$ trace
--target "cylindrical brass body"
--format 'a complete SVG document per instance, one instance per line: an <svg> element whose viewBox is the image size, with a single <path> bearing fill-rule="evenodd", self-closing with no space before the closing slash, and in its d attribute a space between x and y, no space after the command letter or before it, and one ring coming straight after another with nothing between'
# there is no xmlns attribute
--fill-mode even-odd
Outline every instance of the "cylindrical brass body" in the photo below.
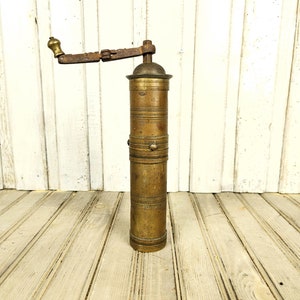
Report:
<svg viewBox="0 0 300 300"><path fill-rule="evenodd" d="M133 75L127 76L130 80L130 136L129 140L130 158L131 209L130 228L130 244L136 250L143 252L150 252L162 249L166 243L166 204L167 182L168 138L168 97L169 81L170 75L166 75L164 71L159 65L152 63L144 63L136 68Z"/></svg>

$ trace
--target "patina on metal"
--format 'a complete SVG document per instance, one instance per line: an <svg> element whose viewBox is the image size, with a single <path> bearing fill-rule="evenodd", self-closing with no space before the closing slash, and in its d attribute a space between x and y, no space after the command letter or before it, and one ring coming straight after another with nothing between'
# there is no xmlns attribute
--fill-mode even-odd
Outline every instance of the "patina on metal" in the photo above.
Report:
<svg viewBox="0 0 300 300"><path fill-rule="evenodd" d="M164 70L160 65L151 62L149 57L144 60L145 62L135 69L132 75L126 76L130 81L130 136L129 140L130 158L131 198L131 215L130 242L132 247L138 251L147 252L160 250L166 245L166 211L167 177L168 141L168 99L169 79L171 76L166 74Z"/></svg>
<svg viewBox="0 0 300 300"><path fill-rule="evenodd" d="M59 40L51 37L47 45L52 50L59 63L64 64L85 63L103 61L110 61L143 55L143 63L136 67L132 75L127 76L130 82L130 135L128 139L130 163L130 187L131 203L130 226L130 244L136 250L143 252L150 252L160 250L165 246L167 234L166 227L167 170L168 150L168 100L169 80L172 76L167 74L161 66L152 62L152 56L155 52L155 47L150 40L144 40L142 47L113 50L103 50L99 52L76 54L65 54L61 49Z"/></svg>
<svg viewBox="0 0 300 300"><path fill-rule="evenodd" d="M113 50L106 49L99 52L95 52L75 54L65 54L62 50L60 41L54 37L50 37L48 43L48 47L53 51L55 59L57 57L60 64L70 64L87 63L98 62L101 60L104 62L123 59L133 57L150 54L150 55L155 53L155 47L150 40L144 41L142 46L135 48L129 48Z"/></svg>

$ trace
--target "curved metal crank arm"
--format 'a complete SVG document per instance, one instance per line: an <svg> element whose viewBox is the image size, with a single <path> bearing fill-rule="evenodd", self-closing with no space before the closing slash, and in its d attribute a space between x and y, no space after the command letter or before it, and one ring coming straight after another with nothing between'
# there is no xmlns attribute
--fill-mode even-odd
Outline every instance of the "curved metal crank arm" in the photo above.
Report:
<svg viewBox="0 0 300 300"><path fill-rule="evenodd" d="M78 54L65 54L62 50L60 45L61 45L60 41L54 37L50 37L48 43L48 47L53 51L55 59L57 57L60 64L71 64L84 63L99 62L101 59L103 62L116 60L139 56L144 55L144 61L151 61L151 55L155 53L155 47L152 42L148 40L144 41L142 46L135 48L129 48L113 50L106 49L99 52L94 52Z"/></svg>

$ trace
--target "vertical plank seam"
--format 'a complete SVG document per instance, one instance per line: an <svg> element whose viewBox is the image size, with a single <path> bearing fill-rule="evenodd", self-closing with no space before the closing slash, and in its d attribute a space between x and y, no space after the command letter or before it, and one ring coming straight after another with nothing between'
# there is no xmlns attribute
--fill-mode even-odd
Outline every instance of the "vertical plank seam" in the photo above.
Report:
<svg viewBox="0 0 300 300"><path fill-rule="evenodd" d="M185 1L181 0L180 4L181 6L181 21L180 26L181 24L180 32L181 36L180 39L179 62L180 75L179 78L180 82L179 89L179 98L180 102L179 104L181 108L183 106L182 105L186 104L184 100L183 93L184 88L183 87L183 76L184 70L183 66L184 46L185 21ZM182 161L181 162L183 150L182 152L182 142L181 144L182 133L180 129L183 118L181 117L180 116L177 128L178 135L177 139L178 149L178 160L177 165L178 163L177 186L177 191L180 191L182 186L182 171L181 173ZM191 149L191 122L189 122L189 131L190 135L189 142L189 149ZM189 153L188 161L189 165L187 171L188 169L188 178L189 176L190 178L190 170L189 172L190 164L190 155ZM188 179L187 186L188 191L190 188L190 183L189 177ZM192 108L191 111L190 116L191 118L192 112ZM194 45L195 43L195 37L194 39ZM195 23L194 25L194 30L195 28Z"/></svg>
<svg viewBox="0 0 300 300"><path fill-rule="evenodd" d="M282 0L281 9L281 14L280 27L278 37L278 45L276 63L276 75L274 78L274 83L275 85L273 95L273 103L270 128L269 143L270 147L269 148L268 158L269 166L267 169L266 176L266 192L278 192L280 188L280 178L282 159L285 136L284 134L287 120L288 101L290 92L291 80L293 64L295 47L295 42L296 30L294 31L292 43L292 50L290 55L290 59L287 89L283 97L284 102L284 108L281 114L282 116L282 125L278 134L280 139L278 149L278 153L276 155L278 159L278 167L275 174L272 174L272 168L269 167L272 165L272 148L274 138L272 133L273 129L274 114L276 117L275 107L276 105L277 94L279 94L277 87L280 85L282 76L280 72L278 72L278 66L280 67L281 64L280 61L282 54L282 46L283 42L287 42L285 38L283 37L287 28L284 27L284 19L286 16L286 9L283 1ZM277 178L273 180L276 181L276 190L271 190L270 187L271 186L270 181L270 175ZM295 15L295 20L294 29L296 29L297 23L298 0L296 0L296 4L294 13ZM273 150L273 152L277 152Z"/></svg>
<svg viewBox="0 0 300 300"><path fill-rule="evenodd" d="M57 165L57 183L58 189L61 189L62 187L61 177L62 173L61 160L60 150L58 149L62 146L59 143L58 131L57 114L58 109L57 106L58 99L57 98L57 93L56 84L53 85L54 91L54 105L55 123L55 137L56 147ZM53 81L55 84L55 75L53 71ZM54 68L54 65L53 67L54 62L52 62L52 68Z"/></svg>
<svg viewBox="0 0 300 300"><path fill-rule="evenodd" d="M267 164L264 176L264 187L263 191L266 192L268 187L269 170L269 166L271 158L271 149L272 143L271 145L272 139L271 126L272 124L274 111L274 107L276 103L274 100L275 96L275 87L277 79L277 78L276 74L273 79L273 88L271 104L272 104L271 111L273 112L270 114L269 123L269 133L267 138L268 140L267 149L266 162ZM279 50L281 30L281 23L277 34L278 39L277 43L277 47L276 52L277 50L276 56L275 71L277 74L278 60L280 52ZM282 4L280 13L282 14ZM278 191L278 186L277 189Z"/></svg>
<svg viewBox="0 0 300 300"><path fill-rule="evenodd" d="M57 189L60 189L61 187L61 159L59 153L59 142L58 137L57 114L57 100L55 84L53 84L54 94L53 104L54 106L54 111L55 133L55 138L56 148L55 146L57 161L57 184ZM54 83L55 77L54 72L52 72L53 81ZM52 67L53 69L53 64L54 62L52 60Z"/></svg>
<svg viewBox="0 0 300 300"><path fill-rule="evenodd" d="M87 137L88 160L90 189L95 190L103 190L102 181L103 172L102 153L102 147L101 143L102 135L100 121L101 123L100 92L100 76L99 69L102 61L92 65L88 64L83 64L84 80L83 82L84 86L84 96L86 99L86 113L87 127L86 131ZM99 22L98 17L99 4L97 0L93 0L91 1L81 1L81 5L82 11L81 16L83 48L83 52L87 52L89 47L95 47L99 50ZM92 14L91 18L88 14Z"/></svg>
<svg viewBox="0 0 300 300"><path fill-rule="evenodd" d="M36 43L38 55L37 60L38 60L39 72L39 86L40 86L39 90L41 105L42 112L41 113L42 128L40 128L40 133L43 133L41 138L42 140L41 150L42 154L44 179L45 189L49 188L48 164L48 156L46 139L45 130L44 99L43 86L43 78L41 66L41 62L40 41L40 35L38 23L38 11L37 0L35 0L34 3L35 14L36 16L35 28L37 43Z"/></svg>
<svg viewBox="0 0 300 300"><path fill-rule="evenodd" d="M224 176L224 167L226 156L226 152L225 154L226 149L225 144L226 146L226 129L227 125L226 118L228 112L227 109L227 105L229 101L228 96L229 90L228 81L231 63L230 59L231 57L232 42L232 38L233 32L232 34L233 27L232 29L233 17L233 9L235 0L231 0L230 19L229 33L228 52L227 75L226 73L227 79L226 89L225 96L226 98L225 103L226 107L225 108L224 124L223 145L223 161L221 173L221 191L224 191L224 184L223 180ZM232 161L233 166L232 167L232 174L231 189L234 190L235 188L235 164L236 158L237 124L238 98L239 100L239 82L238 80L236 87L236 93L235 114L236 120L234 128L234 132L233 147L234 147ZM241 33L242 39L242 43L240 46L240 53L238 69L238 79L240 81L241 69L242 58L243 36L243 32L245 21L245 9L246 5L244 0L243 3L244 3L243 10L244 8L243 15L244 15L243 22L242 35Z"/></svg>
<svg viewBox="0 0 300 300"><path fill-rule="evenodd" d="M1 113L5 113L6 117L5 125L7 134L9 138L8 145L9 150L11 154L11 167L13 172L12 177L12 182L11 186L6 183L6 181L3 163L3 145L2 138L0 135L0 146L1 150L2 150L0 154L1 156L1 163L2 175L3 183L2 181L3 188L7 188L5 187L12 188L16 188L15 167L14 162L13 149L11 141L11 131L9 119L9 114L7 106L7 101L8 101L6 77L5 72L6 74L5 65L5 60L3 48L3 36L2 31L1 6L0 8L0 49L1 61L3 72L3 81L4 83L1 89L3 90L3 95L1 92L0 97L4 97L3 104L3 109L1 106L2 106L0 101L0 106L3 112ZM2 126L3 119L2 121L1 119L1 124L0 126Z"/></svg>
<svg viewBox="0 0 300 300"><path fill-rule="evenodd" d="M223 179L224 169L225 157L225 153L226 147L225 149L226 137L226 126L227 128L226 116L228 104L228 82L230 66L230 52L231 48L232 28L233 7L233 4L234 0L231 0L230 11L230 22L228 36L228 45L226 50L227 52L226 80L225 95L224 119L223 134L223 145L222 154L223 152L222 160L222 164L220 172L220 181L219 183L221 192L223 189Z"/></svg>
<svg viewBox="0 0 300 300"><path fill-rule="evenodd" d="M87 156L88 154L87 161L87 169L86 173L88 176L88 178L86 178L87 183L86 181L87 189L90 190L91 188L91 175L92 177L90 163L91 165L91 158L89 154L90 152L90 144L89 139L90 141L89 132L89 126L88 107L89 103L88 102L87 80L86 64L82 64L82 71L84 90L84 104L86 127L86 140ZM84 5L85 1L80 1L80 18L81 24L82 46L82 52L86 51L85 46L86 48L85 41L86 37L85 33L84 14Z"/></svg>
<svg viewBox="0 0 300 300"><path fill-rule="evenodd" d="M284 300L279 290L276 287L263 265L256 255L254 250L252 249L244 236L242 232L234 221L225 207L223 203L223 201L218 194L214 194L215 197L221 209L226 217L228 221L228 224L231 226L233 231L236 235L245 249L245 250L248 254L255 268L256 268L262 279L266 284L275 298L276 299Z"/></svg>
<svg viewBox="0 0 300 300"><path fill-rule="evenodd" d="M99 105L100 123L99 121L100 128L101 142L100 140L101 150L101 166L102 164L101 185L102 189L105 190L104 176L105 170L103 144L103 116L102 97L102 82L101 78L102 78L101 64L100 64L98 69L99 79ZM100 13L99 15L100 7L100 2L101 1L97 0L97 25L98 23L97 29L98 45L98 49L101 49L101 36L99 28L100 28Z"/></svg>
<svg viewBox="0 0 300 300"><path fill-rule="evenodd" d="M183 50L183 46L184 26L184 1L182 0L180 1L181 7L181 15L180 22L181 20L180 26L181 24L180 31L180 46L179 65L180 73L179 78L180 82L179 85L180 105L182 102L182 98L183 82L182 77L183 79L183 67L182 62ZM179 131L182 119L181 117L177 123L177 130L175 130L179 133L177 137L177 147L178 151L177 164L177 171L178 169L177 178L177 190L179 190L181 174L180 164L181 152L181 145L180 141L181 137L180 130Z"/></svg>
<svg viewBox="0 0 300 300"><path fill-rule="evenodd" d="M284 177L285 165L285 160L286 140L286 136L288 125L288 121L289 121L288 117L289 111L290 96L293 73L295 65L294 64L296 53L296 49L297 35L299 31L299 13L300 7L299 0L297 1L296 14L295 30L294 37L293 48L291 65L289 82L287 98L287 102L285 112L285 121L283 131L283 138L281 150L281 154L280 167L279 174L278 191L281 192L282 190L282 185L283 185L282 181Z"/></svg>
<svg viewBox="0 0 300 300"><path fill-rule="evenodd" d="M59 189L61 185L60 180L60 158L58 155L58 149L59 145L58 145L57 124L57 119L56 114L57 110L56 101L56 97L55 78L54 69L53 65L55 60L51 60L51 66L52 68L51 73L52 77L52 81L53 97L53 109L54 127L53 129L55 137L55 153L57 162L57 166L56 173L57 180L55 188ZM49 28L50 36L52 32L51 21L51 2L52 1L48 0L49 18ZM48 179L48 187L51 188L50 182L50 178L49 178ZM48 177L49 177L49 170L48 168ZM46 136L46 143L47 141L47 134ZM42 114L45 114L44 110ZM48 158L47 156L47 160L48 162Z"/></svg>
<svg viewBox="0 0 300 300"><path fill-rule="evenodd" d="M148 1L150 0L146 0L146 33L145 31L146 35L146 39L148 39L149 23L149 3Z"/></svg>
<svg viewBox="0 0 300 300"><path fill-rule="evenodd" d="M237 95L236 114L235 135L235 141L234 162L234 170L233 191L237 193L237 180L238 170L237 166L238 162L238 147L239 149L238 143L239 129L239 125L238 127L240 113L239 112L240 94L240 90L241 82L240 82L242 70L243 59L243 55L245 40L245 29L247 20L246 16L247 12L247 4L249 0L245 0L244 11L243 26L242 33L241 54L241 56L239 66L239 74L238 78L239 78Z"/></svg>
<svg viewBox="0 0 300 300"><path fill-rule="evenodd" d="M195 16L194 21L195 19L194 30L194 40L193 59L193 63L192 84L192 94L190 122L190 129L191 127L190 136L190 143L189 164L190 168L189 177L189 190L193 190L195 188L192 186L193 182L192 183L193 176L193 141L193 135L194 131L193 127L194 119L194 113L193 113L195 105L195 77L196 67L195 65L196 61L197 35L197 28L198 20L197 16L198 14L199 6L198 2L201 0L195 0Z"/></svg>

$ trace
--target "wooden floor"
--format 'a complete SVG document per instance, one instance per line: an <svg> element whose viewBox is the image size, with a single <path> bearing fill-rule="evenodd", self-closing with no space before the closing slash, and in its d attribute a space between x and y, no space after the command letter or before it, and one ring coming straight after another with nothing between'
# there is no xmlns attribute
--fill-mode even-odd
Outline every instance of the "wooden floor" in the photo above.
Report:
<svg viewBox="0 0 300 300"><path fill-rule="evenodd" d="M168 194L168 242L166 248L159 252L144 254L132 250L128 243L130 202L128 193L104 192L56 192L38 191L28 192L9 190L0 191L0 299L137 299L291 299L300 299L300 195L260 194L235 194L231 193L211 194L172 193Z"/></svg>

